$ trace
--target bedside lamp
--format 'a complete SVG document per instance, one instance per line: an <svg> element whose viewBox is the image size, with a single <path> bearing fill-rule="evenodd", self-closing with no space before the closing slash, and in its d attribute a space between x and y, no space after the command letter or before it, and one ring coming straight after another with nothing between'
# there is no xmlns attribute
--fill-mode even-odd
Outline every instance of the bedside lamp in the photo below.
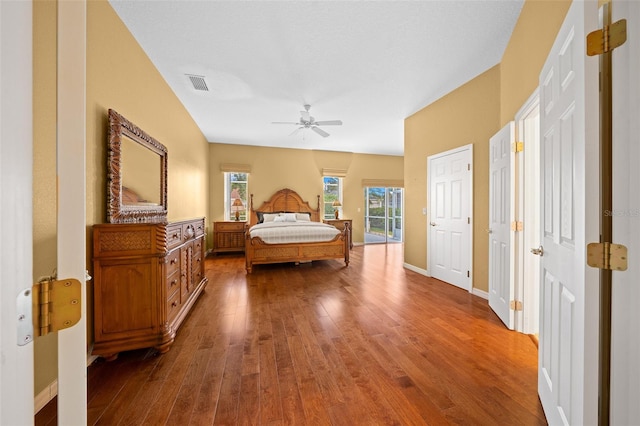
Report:
<svg viewBox="0 0 640 426"><path fill-rule="evenodd" d="M339 200L335 200L332 204L332 205L334 208L335 215L335 219L339 219L339 207L343 206L342 205Z"/></svg>
<svg viewBox="0 0 640 426"><path fill-rule="evenodd" d="M241 199L239 198L235 198L231 206L231 211L236 213L235 214L235 220L239 222L239 218L240 212L244 211L244 205Z"/></svg>

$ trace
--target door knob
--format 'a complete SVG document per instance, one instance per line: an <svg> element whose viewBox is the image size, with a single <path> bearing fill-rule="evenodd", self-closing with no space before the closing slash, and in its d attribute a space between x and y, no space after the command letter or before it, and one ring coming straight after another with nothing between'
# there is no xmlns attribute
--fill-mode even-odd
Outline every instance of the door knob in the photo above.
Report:
<svg viewBox="0 0 640 426"><path fill-rule="evenodd" d="M490 228L486 229L486 232L489 234L493 233L492 232L492 230L493 229Z"/></svg>
<svg viewBox="0 0 640 426"><path fill-rule="evenodd" d="M432 226L436 226L436 223L434 222L430 222L431 227Z"/></svg>
<svg viewBox="0 0 640 426"><path fill-rule="evenodd" d="M539 246L539 248L533 248L531 249L531 253L535 255L542 256L544 255L544 251L542 246Z"/></svg>

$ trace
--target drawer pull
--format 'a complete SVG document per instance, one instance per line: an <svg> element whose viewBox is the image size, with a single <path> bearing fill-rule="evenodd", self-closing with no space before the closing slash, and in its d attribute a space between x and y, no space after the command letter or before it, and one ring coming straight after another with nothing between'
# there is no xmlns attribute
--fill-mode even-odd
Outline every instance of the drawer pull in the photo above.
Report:
<svg viewBox="0 0 640 426"><path fill-rule="evenodd" d="M170 264L172 264L172 265L178 262L176 261L179 259L175 258L173 259L171 259Z"/></svg>
<svg viewBox="0 0 640 426"><path fill-rule="evenodd" d="M175 233L172 235L172 239L177 239L179 238L179 234L177 233Z"/></svg>
<svg viewBox="0 0 640 426"><path fill-rule="evenodd" d="M175 302L172 302L171 306L173 307L171 308L175 308L178 304L177 301L173 301Z"/></svg>
<svg viewBox="0 0 640 426"><path fill-rule="evenodd" d="M175 279L171 281L170 286L171 287L175 286L177 284L177 280Z"/></svg>

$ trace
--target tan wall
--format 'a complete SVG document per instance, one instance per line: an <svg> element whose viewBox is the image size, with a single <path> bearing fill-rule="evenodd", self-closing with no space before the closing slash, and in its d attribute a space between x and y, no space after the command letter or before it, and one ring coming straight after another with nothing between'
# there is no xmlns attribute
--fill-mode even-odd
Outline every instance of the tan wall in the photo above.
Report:
<svg viewBox="0 0 640 426"><path fill-rule="evenodd" d="M278 190L287 187L296 191L315 208L318 195L323 195L322 179L322 168L347 169L347 175L343 181L343 208L341 217L353 219L353 243L363 242L363 218L364 194L361 179L394 179L401 180L403 176L403 157L395 156L375 155L296 149L273 148L222 144L210 144L210 215L211 221L224 220L224 177L219 165L225 163L246 164L251 166L249 181L249 193L254 194L254 208L258 208L260 204ZM208 242L213 241L209 234Z"/></svg>
<svg viewBox="0 0 640 426"><path fill-rule="evenodd" d="M208 143L185 109L121 21L107 1L87 1L87 185L87 268L91 273L91 225L106 222L106 172L107 110L113 108L165 145L169 152L168 193L168 219L173 220L206 216L208 203ZM55 192L55 75L56 1L34 1L34 245L34 277L50 273L55 266L56 254ZM39 393L57 377L57 342L53 335L42 342L37 341L35 349L35 394ZM92 343L92 287L89 281L87 314L88 342Z"/></svg>
<svg viewBox="0 0 640 426"><path fill-rule="evenodd" d="M524 5L500 64L501 70L501 110L500 119L501 127L514 118L520 108L538 86L539 74L571 3L571 0L527 0Z"/></svg>
<svg viewBox="0 0 640 426"><path fill-rule="evenodd" d="M468 144L473 144L473 287L486 291L488 287L487 249L488 243L487 235L484 231L488 222L488 160L489 156L488 139L498 130L500 82L500 68L496 66L405 120L405 218L406 222L405 255L405 262L419 268L428 270L427 259L427 229L426 216L422 214L422 209L427 207L427 157Z"/></svg>
<svg viewBox="0 0 640 426"><path fill-rule="evenodd" d="M516 113L537 87L539 73L569 7L570 1L527 0L524 6L500 65L481 75L405 120L405 207L407 236L405 243L405 262L428 271L426 245L426 218L422 214L422 208L426 207L427 176L426 163L427 156L470 143L474 143L474 206L473 247L474 289L488 291L488 239L485 230L488 220L488 139L509 121L514 119Z"/></svg>

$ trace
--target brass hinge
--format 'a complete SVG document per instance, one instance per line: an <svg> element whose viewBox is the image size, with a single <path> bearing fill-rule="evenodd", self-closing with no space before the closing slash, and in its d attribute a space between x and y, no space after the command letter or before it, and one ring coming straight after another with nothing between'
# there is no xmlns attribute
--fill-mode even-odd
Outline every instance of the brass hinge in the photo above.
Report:
<svg viewBox="0 0 640 426"><path fill-rule="evenodd" d="M32 297L34 337L45 335L49 333L58 331L73 326L80 320L81 314L81 285L79 280L75 279L67 279L63 280L46 280L36 284L32 287L33 297Z"/></svg>
<svg viewBox="0 0 640 426"><path fill-rule="evenodd" d="M589 243L587 246L587 264L592 267L602 269L623 271L627 269L627 248L623 245L606 242L602 243Z"/></svg>
<svg viewBox="0 0 640 426"><path fill-rule="evenodd" d="M622 19L610 25L605 25L604 28L592 32L587 35L587 56L593 56L600 55L611 51L625 43L627 39L627 23L626 19Z"/></svg>
<svg viewBox="0 0 640 426"><path fill-rule="evenodd" d="M523 305L521 301L511 300L510 303L510 309L516 311L522 311L523 309Z"/></svg>
<svg viewBox="0 0 640 426"><path fill-rule="evenodd" d="M512 222L511 223L511 230L514 231L523 231L523 222L521 221L514 221Z"/></svg>
<svg viewBox="0 0 640 426"><path fill-rule="evenodd" d="M524 142L513 142L512 145L512 151L516 153L521 152L523 152L524 148Z"/></svg>

